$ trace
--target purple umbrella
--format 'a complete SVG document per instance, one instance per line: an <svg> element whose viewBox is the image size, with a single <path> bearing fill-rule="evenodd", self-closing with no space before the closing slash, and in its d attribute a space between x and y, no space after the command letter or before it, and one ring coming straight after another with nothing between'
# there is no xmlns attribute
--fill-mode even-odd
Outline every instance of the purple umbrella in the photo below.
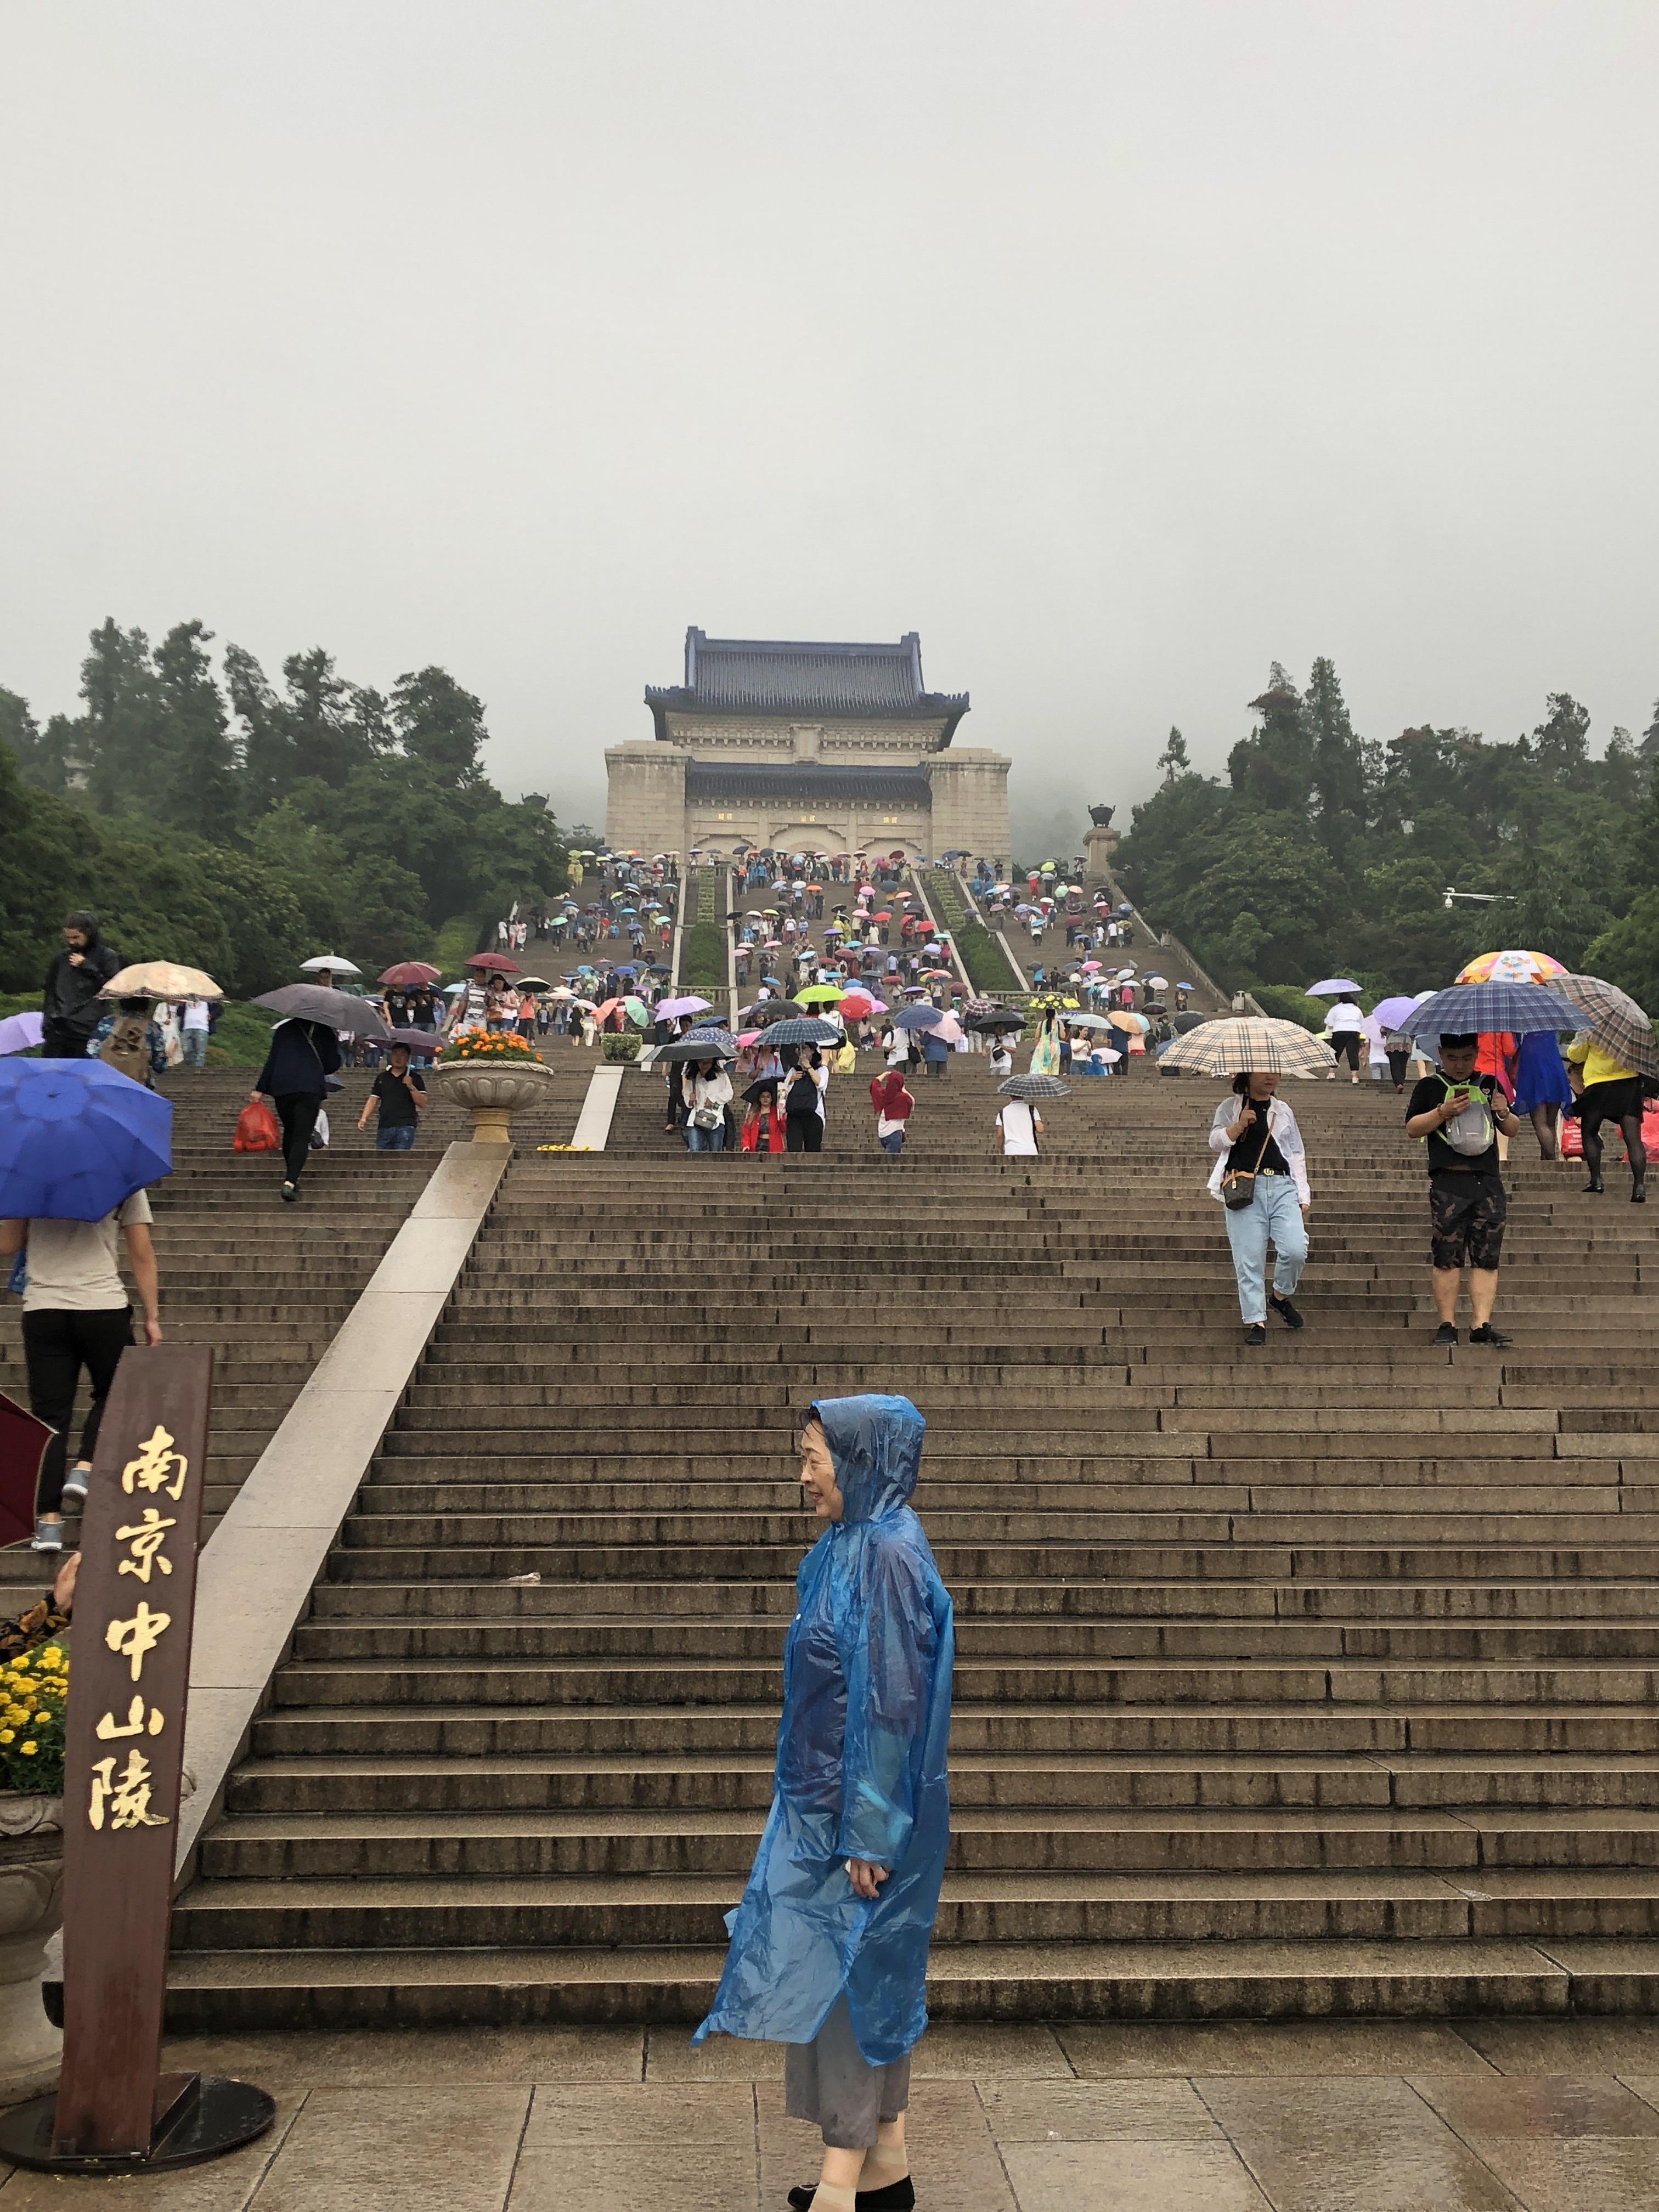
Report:
<svg viewBox="0 0 1659 2212"><path fill-rule="evenodd" d="M10 1054L38 1046L42 1042L43 1017L40 1012L27 1012L0 1019L0 1055Z"/></svg>
<svg viewBox="0 0 1659 2212"><path fill-rule="evenodd" d="M1418 1000L1411 994L1397 994L1385 999L1374 1008L1370 1018L1382 1031L1395 1030L1414 1009Z"/></svg>

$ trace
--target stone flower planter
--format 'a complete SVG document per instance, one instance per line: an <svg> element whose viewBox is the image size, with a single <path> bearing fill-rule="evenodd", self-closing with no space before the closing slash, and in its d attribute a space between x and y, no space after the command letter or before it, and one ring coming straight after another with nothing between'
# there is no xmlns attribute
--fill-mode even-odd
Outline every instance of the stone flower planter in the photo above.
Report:
<svg viewBox="0 0 1659 2212"><path fill-rule="evenodd" d="M551 1071L537 1060L513 1064L504 1061L437 1063L428 1079L443 1099L468 1108L474 1120L474 1143L510 1144L511 1115L546 1100L555 1082Z"/></svg>
<svg viewBox="0 0 1659 2212"><path fill-rule="evenodd" d="M45 2016L40 1990L47 1942L62 1926L63 1801L58 1797L0 1790L0 2105L46 2094L58 2083L63 2035Z"/></svg>

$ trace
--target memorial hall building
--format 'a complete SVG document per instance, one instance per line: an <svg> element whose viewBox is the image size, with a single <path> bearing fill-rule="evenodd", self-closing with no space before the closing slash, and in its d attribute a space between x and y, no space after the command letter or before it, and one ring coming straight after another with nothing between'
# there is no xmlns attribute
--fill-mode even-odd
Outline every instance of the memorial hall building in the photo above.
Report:
<svg viewBox="0 0 1659 2212"><path fill-rule="evenodd" d="M917 633L885 644L716 640L693 627L686 635L684 684L644 691L655 735L607 748L606 838L612 849L729 854L738 845L814 853L897 850L936 860L955 850L1005 865L1009 854L1006 757L952 742L969 705L968 694L929 691L924 680Z"/></svg>

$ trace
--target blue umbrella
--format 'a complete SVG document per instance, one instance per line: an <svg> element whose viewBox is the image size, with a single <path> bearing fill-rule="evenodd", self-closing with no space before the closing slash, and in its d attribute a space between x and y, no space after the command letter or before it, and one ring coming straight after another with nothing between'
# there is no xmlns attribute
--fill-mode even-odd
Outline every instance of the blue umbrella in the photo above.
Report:
<svg viewBox="0 0 1659 2212"><path fill-rule="evenodd" d="M0 1061L0 1218L100 1221L140 1188L171 1173L172 1103L100 1060L14 1060Z"/></svg>
<svg viewBox="0 0 1659 2212"><path fill-rule="evenodd" d="M1414 1036L1576 1030L1583 1025L1583 1015L1567 1000L1541 985L1491 981L1477 984L1453 985L1432 995L1413 1009L1401 1024L1401 1032Z"/></svg>
<svg viewBox="0 0 1659 2212"><path fill-rule="evenodd" d="M894 1018L893 1027L905 1030L929 1030L940 1024L946 1018L943 1010L930 1004L908 1006Z"/></svg>

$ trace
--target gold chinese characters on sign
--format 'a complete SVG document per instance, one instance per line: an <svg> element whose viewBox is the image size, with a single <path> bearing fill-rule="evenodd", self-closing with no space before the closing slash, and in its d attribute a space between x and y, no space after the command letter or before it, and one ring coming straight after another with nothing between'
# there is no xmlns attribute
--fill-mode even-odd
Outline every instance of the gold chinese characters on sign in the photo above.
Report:
<svg viewBox="0 0 1659 2212"><path fill-rule="evenodd" d="M135 1744L122 1762L115 1753L93 1763L87 1819L93 1830L115 1832L167 1825L167 1816L149 1809L154 1780L147 1757ZM183 1494L189 1471L188 1458L175 1449L173 1436L160 1423L121 1472L121 1486L125 1494L163 1495L176 1504ZM171 1577L174 1567L166 1551L168 1535L179 1523L153 1504L144 1507L137 1521L117 1527L116 1541L127 1553L117 1565L117 1573L149 1586L154 1576ZM144 1661L172 1625L172 1616L140 1599L132 1617L111 1619L105 1630L106 1648L128 1661L132 1684L141 1684ZM109 1710L95 1723L94 1734L101 1742L162 1735L168 1717L160 1706L148 1705L141 1689L131 1700L124 1720Z"/></svg>

